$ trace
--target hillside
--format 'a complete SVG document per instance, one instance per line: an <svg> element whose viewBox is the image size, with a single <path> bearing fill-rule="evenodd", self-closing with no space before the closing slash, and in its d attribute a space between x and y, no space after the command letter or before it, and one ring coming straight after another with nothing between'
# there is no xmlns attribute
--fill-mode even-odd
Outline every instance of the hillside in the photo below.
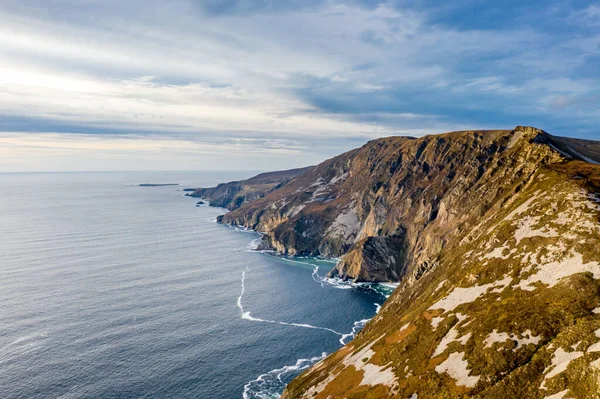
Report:
<svg viewBox="0 0 600 399"><path fill-rule="evenodd" d="M575 162L565 167L542 169L511 205L490 212L479 225L463 238L453 240L441 254L438 267L413 284L405 282L390 299L379 314L352 343L291 383L284 398L371 397L431 398L436 397L535 398L553 397L588 398L597 397L600 365L600 283L598 213L600 209L598 191L598 169ZM583 178L570 181L566 176ZM595 181L585 176L593 173Z"/></svg>
<svg viewBox="0 0 600 399"><path fill-rule="evenodd" d="M395 280L403 282L374 319L370 321L356 339L291 382L282 398L492 398L596 398L600 389L600 168L600 143L555 137L532 127L518 127L513 130L456 132L419 138L394 137L377 140L311 168L270 193L223 216L220 221L255 228L265 233L262 246L290 254L343 256L330 275L365 281Z"/></svg>

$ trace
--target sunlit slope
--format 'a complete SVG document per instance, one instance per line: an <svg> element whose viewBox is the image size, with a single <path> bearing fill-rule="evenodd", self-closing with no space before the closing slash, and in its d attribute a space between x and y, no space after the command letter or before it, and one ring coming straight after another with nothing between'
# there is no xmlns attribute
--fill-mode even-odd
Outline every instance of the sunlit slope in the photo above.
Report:
<svg viewBox="0 0 600 399"><path fill-rule="evenodd" d="M547 147L556 154L540 163L538 158L528 158L532 168L510 195L502 196L476 219L464 224L459 233L450 236L439 249L435 265L420 276L405 280L379 313L354 341L293 381L286 390L283 398L450 398L471 397L494 398L598 398L600 371L600 166L570 158L569 149L555 144L574 146L571 140L556 139L551 147L545 134L512 147L524 151L530 146ZM594 156L594 146L575 150L586 157ZM468 213L468 208L461 208L461 212Z"/></svg>

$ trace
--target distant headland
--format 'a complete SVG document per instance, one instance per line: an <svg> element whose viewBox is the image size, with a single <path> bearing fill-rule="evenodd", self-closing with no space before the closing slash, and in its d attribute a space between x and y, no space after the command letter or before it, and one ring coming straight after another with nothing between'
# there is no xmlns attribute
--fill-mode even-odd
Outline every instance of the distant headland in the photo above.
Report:
<svg viewBox="0 0 600 399"><path fill-rule="evenodd" d="M154 187L171 186L178 186L181 184L177 183L143 183L138 185L141 187Z"/></svg>

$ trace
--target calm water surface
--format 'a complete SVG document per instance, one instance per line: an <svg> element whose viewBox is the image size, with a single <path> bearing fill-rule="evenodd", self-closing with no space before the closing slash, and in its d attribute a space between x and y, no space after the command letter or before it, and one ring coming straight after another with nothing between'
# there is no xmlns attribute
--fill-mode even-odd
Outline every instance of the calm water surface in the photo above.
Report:
<svg viewBox="0 0 600 399"><path fill-rule="evenodd" d="M203 173L141 173L0 174L0 398L276 398L293 376L350 340L348 334L362 325L356 321L371 318L384 296L370 289L338 287L323 282L322 276L334 265L329 261L309 259L284 259L248 250L258 235L214 223L220 209L194 206L196 201L183 196L183 187L210 186L222 181L245 177L244 173L213 174ZM138 183L179 183L183 186L139 187Z"/></svg>

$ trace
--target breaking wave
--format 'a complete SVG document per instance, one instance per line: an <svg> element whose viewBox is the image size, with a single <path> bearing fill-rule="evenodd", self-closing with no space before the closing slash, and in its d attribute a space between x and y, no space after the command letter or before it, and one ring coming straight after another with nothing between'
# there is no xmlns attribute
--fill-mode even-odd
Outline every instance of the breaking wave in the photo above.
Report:
<svg viewBox="0 0 600 399"><path fill-rule="evenodd" d="M359 282L355 282L351 280L344 280L337 277L330 278L328 277L322 277L318 274L319 266L312 262L292 259L284 256L276 256L280 259L288 262L311 266L313 267L313 271L312 276L314 281L320 284L324 288L327 286L338 289L358 289L371 290L383 296L387 299L393 292L398 287L398 283L379 283ZM318 260L321 262L338 263L336 259L319 258ZM380 306L376 304L378 313ZM298 258L301 259L306 259L311 260L311 258Z"/></svg>
<svg viewBox="0 0 600 399"><path fill-rule="evenodd" d="M293 365L287 365L260 375L256 379L249 382L244 386L243 399L277 399L289 381L301 371L307 369L325 358L327 354L322 352L321 356L314 357L309 359L300 359ZM254 322L259 322L311 329L324 330L339 336L339 342L342 346L351 341L370 319L363 319L354 322L351 331L347 333L341 333L332 329L303 323L298 323L264 319L251 316L250 311L245 311L242 300L246 289L245 285L246 273L250 271L247 267L242 273L241 280L241 291L237 303L242 319ZM285 257L279 258L289 262L313 266L312 276L314 281L318 283L324 288L328 286L340 289L368 288L388 297L379 290L372 288L373 284L367 284L347 282L337 279L324 278L318 274L319 266L315 264L296 260ZM374 303L377 314L381 308L381 304Z"/></svg>
<svg viewBox="0 0 600 399"><path fill-rule="evenodd" d="M240 295L237 300L237 305L240 310L241 314L241 318L247 320L251 321L290 326L304 328L321 330L330 332L344 338L344 335L346 335L329 328L310 325L311 324L279 321L258 318L251 316L249 311L245 312L243 306L242 301L243 295L245 291L245 280L246 272L250 270L247 269L242 272L241 285L241 291ZM341 343L341 337L340 340Z"/></svg>
<svg viewBox="0 0 600 399"><path fill-rule="evenodd" d="M313 357L309 359L299 359L295 364L272 370L259 376L254 380L251 381L244 386L243 397L245 399L257 398L264 399L275 399L280 397L281 388L287 384L292 378L300 372L312 366L326 357L327 353L323 352L321 356Z"/></svg>

